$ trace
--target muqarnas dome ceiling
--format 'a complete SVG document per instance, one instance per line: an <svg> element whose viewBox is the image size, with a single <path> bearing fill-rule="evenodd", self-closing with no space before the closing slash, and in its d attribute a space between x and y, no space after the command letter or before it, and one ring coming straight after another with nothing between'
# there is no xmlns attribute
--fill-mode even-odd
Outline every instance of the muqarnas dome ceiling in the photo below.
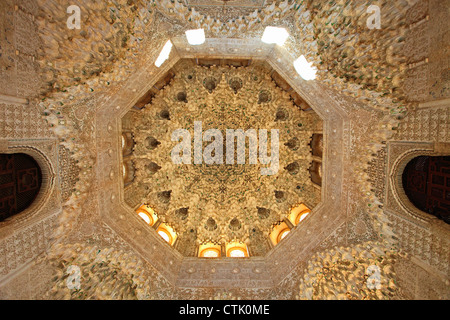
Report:
<svg viewBox="0 0 450 320"><path fill-rule="evenodd" d="M252 256L264 255L270 248L269 235L274 226L282 222L295 206L305 202L311 209L320 202L320 188L312 182L310 170L313 162L313 155L310 144L314 134L322 132L323 121L313 110L305 111L296 105L290 93L278 86L271 76L273 70L265 63L255 62L249 66L236 67L228 65L206 67L198 65L189 60L182 60L174 68L174 74L170 82L139 110L134 108L126 114L123 120L123 135L133 140L132 154L124 159L124 168L128 173L124 186L134 184L140 192L138 205L145 204L152 208L163 222L171 226L179 236L175 248L185 255L194 256L199 245L209 243L219 245L233 241L247 244ZM179 129L189 131L189 136L181 143L188 147L188 155L181 152L186 162L175 164L172 158L173 151L181 142L172 135ZM228 135L230 130L255 133L255 141L247 137L241 145L238 139ZM196 145L200 141L204 159L207 153L214 158L212 162L198 160ZM262 148L266 150L267 157L272 161L263 161L261 152L256 152L257 160L249 154ZM132 199L125 199L132 208L136 206L136 193ZM214 137L206 137L212 128L218 134ZM260 134L265 132L268 137L264 144ZM274 157L274 146L278 147L278 156ZM264 170L271 170L271 174L264 174ZM230 151L235 159L230 161ZM273 134L275 129L278 133L277 138Z"/></svg>

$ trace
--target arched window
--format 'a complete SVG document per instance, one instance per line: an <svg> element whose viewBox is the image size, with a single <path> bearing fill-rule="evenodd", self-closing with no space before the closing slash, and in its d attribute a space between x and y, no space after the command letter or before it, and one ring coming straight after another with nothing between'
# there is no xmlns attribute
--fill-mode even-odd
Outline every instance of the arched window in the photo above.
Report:
<svg viewBox="0 0 450 320"><path fill-rule="evenodd" d="M309 215L311 211L308 209L298 214L295 220L295 225L297 225L301 222Z"/></svg>
<svg viewBox="0 0 450 320"><path fill-rule="evenodd" d="M322 163L318 161L314 160L314 162L313 160L311 166L309 169L311 181L315 184L319 186L323 185L322 184Z"/></svg>
<svg viewBox="0 0 450 320"><path fill-rule="evenodd" d="M244 243L238 242L231 242L226 244L226 251L227 257L238 258L250 257L249 256L249 255L247 247Z"/></svg>
<svg viewBox="0 0 450 320"><path fill-rule="evenodd" d="M200 246L199 253L199 257L212 258L218 258L222 255L221 254L220 246L211 244L207 245L204 245Z"/></svg>
<svg viewBox="0 0 450 320"><path fill-rule="evenodd" d="M147 205L143 204L140 208L136 210L136 212L145 222L151 226L152 226L157 222L158 218L157 214L155 212L152 208Z"/></svg>
<svg viewBox="0 0 450 320"><path fill-rule="evenodd" d="M171 245L175 245L174 244L177 238L177 234L174 229L170 226L164 223L161 223L157 229L157 232L165 241Z"/></svg>
<svg viewBox="0 0 450 320"><path fill-rule="evenodd" d="M217 251L219 250L212 248L208 248L210 249L204 249L206 250L202 251L201 257L206 257L211 258L220 257L220 251Z"/></svg>
<svg viewBox="0 0 450 320"><path fill-rule="evenodd" d="M289 234L290 230L291 229L287 228L283 230L279 233L278 238L278 242L280 242L282 240Z"/></svg>
<svg viewBox="0 0 450 320"><path fill-rule="evenodd" d="M0 154L0 222L23 211L29 207L34 201L39 193L42 183L42 174L41 169L36 161L29 155L20 153L16 154Z"/></svg>
<svg viewBox="0 0 450 320"><path fill-rule="evenodd" d="M221 246L222 245L209 242L210 243L204 243L200 245L199 246L198 255L199 257L210 258L219 258L221 255Z"/></svg>
<svg viewBox="0 0 450 320"><path fill-rule="evenodd" d="M422 211L431 214L450 224L450 156L441 156L437 157L423 156L419 156L410 161L406 166L402 175L402 182L405 193L412 204Z"/></svg>
<svg viewBox="0 0 450 320"><path fill-rule="evenodd" d="M310 144L312 152L312 155L315 156L322 158L323 156L323 134L313 134L311 140Z"/></svg>
<svg viewBox="0 0 450 320"><path fill-rule="evenodd" d="M285 221L281 221L276 224L273 225L272 230L269 236L269 237L273 244L275 246L287 236L291 230L291 229L288 224Z"/></svg>
<svg viewBox="0 0 450 320"><path fill-rule="evenodd" d="M317 186L322 186L322 169L323 147L323 134L316 133L312 135L310 144L309 145L311 149L311 153L313 157L313 160L309 169L311 181Z"/></svg>
<svg viewBox="0 0 450 320"><path fill-rule="evenodd" d="M152 225L153 225L153 221L152 217L145 212L139 212L138 214L147 224Z"/></svg>
<svg viewBox="0 0 450 320"><path fill-rule="evenodd" d="M164 240L170 244L172 243L172 238L171 234L166 230L161 228L158 231L158 233Z"/></svg>
<svg viewBox="0 0 450 320"><path fill-rule="evenodd" d="M121 140L122 152L124 157L130 156L132 154L134 146L134 142L132 134L129 132L124 132L123 134L122 132Z"/></svg>
<svg viewBox="0 0 450 320"><path fill-rule="evenodd" d="M229 249L228 254L227 252L228 257L232 257L236 258L243 257L247 257L248 255L248 254L245 249L244 249L240 247L236 247Z"/></svg>
<svg viewBox="0 0 450 320"><path fill-rule="evenodd" d="M292 208L290 213L288 216L289 221L295 226L296 226L306 218L311 212L311 211L306 205L302 203Z"/></svg>
<svg viewBox="0 0 450 320"><path fill-rule="evenodd" d="M133 181L135 177L135 169L133 164L131 160L124 160L124 162L122 167L123 173L122 171L124 183L125 187L126 186L130 185Z"/></svg>

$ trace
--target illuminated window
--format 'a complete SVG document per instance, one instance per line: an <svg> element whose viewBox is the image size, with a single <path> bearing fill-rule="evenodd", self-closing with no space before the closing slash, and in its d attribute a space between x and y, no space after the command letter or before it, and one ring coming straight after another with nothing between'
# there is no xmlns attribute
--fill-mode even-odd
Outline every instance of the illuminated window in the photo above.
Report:
<svg viewBox="0 0 450 320"><path fill-rule="evenodd" d="M311 212L311 210L304 204L299 204L291 209L291 211L288 217L288 218L294 226L295 226L302 222Z"/></svg>
<svg viewBox="0 0 450 320"><path fill-rule="evenodd" d="M247 256L247 252L242 248L238 247L236 248L231 248L228 252L228 256L231 257L245 257Z"/></svg>
<svg viewBox="0 0 450 320"><path fill-rule="evenodd" d="M195 30L190 30L186 31L186 36L188 41L190 45L200 45L204 43L205 41L205 34L204 29L197 29Z"/></svg>
<svg viewBox="0 0 450 320"><path fill-rule="evenodd" d="M164 240L170 244L172 243L172 238L170 234L166 230L162 229L161 228L158 232L158 233Z"/></svg>
<svg viewBox="0 0 450 320"><path fill-rule="evenodd" d="M202 255L204 257L219 257L219 252L217 250L213 249L208 249L204 251Z"/></svg>
<svg viewBox="0 0 450 320"><path fill-rule="evenodd" d="M277 245L283 238L287 236L287 235L290 231L290 229L286 222L280 222L273 226L272 231L269 236L270 239L274 245Z"/></svg>
<svg viewBox="0 0 450 320"><path fill-rule="evenodd" d="M244 243L240 242L232 242L227 244L226 245L226 249L227 257L240 258L249 256L247 247Z"/></svg>
<svg viewBox="0 0 450 320"><path fill-rule="evenodd" d="M169 58L173 45L171 41L169 40L168 40L162 50L155 63L156 66L159 67Z"/></svg>
<svg viewBox="0 0 450 320"><path fill-rule="evenodd" d="M305 80L307 80L307 81L316 79L317 68L313 67L313 63L309 63L303 55L298 58L298 59L294 61L294 65L295 69L300 76Z"/></svg>
<svg viewBox="0 0 450 320"><path fill-rule="evenodd" d="M157 232L165 241L171 245L173 245L174 244L177 237L177 235L173 228L168 225L163 223L158 227Z"/></svg>
<svg viewBox="0 0 450 320"><path fill-rule="evenodd" d="M200 257L215 258L220 257L220 250L219 250L215 248L209 248L204 250L200 253Z"/></svg>
<svg viewBox="0 0 450 320"><path fill-rule="evenodd" d="M152 225L152 218L147 214L143 212L138 213L139 215L147 224Z"/></svg>
<svg viewBox="0 0 450 320"><path fill-rule="evenodd" d="M265 30L262 39L263 42L269 44L277 44L281 46L283 45L289 36L289 34L286 30L285 28L273 27L268 26Z"/></svg>
<svg viewBox="0 0 450 320"><path fill-rule="evenodd" d="M311 212L308 208L308 210L305 210L297 215L295 222L296 225L303 221L309 214Z"/></svg>
<svg viewBox="0 0 450 320"><path fill-rule="evenodd" d="M289 234L290 230L291 229L285 229L281 231L278 236L277 242L280 242L282 240Z"/></svg>
<svg viewBox="0 0 450 320"><path fill-rule="evenodd" d="M199 257L212 258L216 258L221 256L221 246L216 244L211 243L207 243L199 246Z"/></svg>
<svg viewBox="0 0 450 320"><path fill-rule="evenodd" d="M145 222L151 226L153 226L156 222L158 219L158 217L152 208L144 204L144 205L141 206L136 212Z"/></svg>

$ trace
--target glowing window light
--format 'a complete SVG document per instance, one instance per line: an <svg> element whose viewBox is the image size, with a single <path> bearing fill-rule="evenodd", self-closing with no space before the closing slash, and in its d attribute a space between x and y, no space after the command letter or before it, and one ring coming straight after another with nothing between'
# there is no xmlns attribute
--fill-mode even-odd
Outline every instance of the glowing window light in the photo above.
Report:
<svg viewBox="0 0 450 320"><path fill-rule="evenodd" d="M309 214L311 212L306 212L308 213L305 213L301 215L299 220L298 223L302 222Z"/></svg>
<svg viewBox="0 0 450 320"><path fill-rule="evenodd" d="M297 225L305 219L311 212L311 210L310 209L306 209L298 213L295 219L295 225Z"/></svg>
<svg viewBox="0 0 450 320"><path fill-rule="evenodd" d="M151 217L143 212L139 212L138 216L139 215L147 224L152 224L152 221Z"/></svg>
<svg viewBox="0 0 450 320"><path fill-rule="evenodd" d="M229 257L235 257L237 258L242 257L246 257L246 255L243 249L241 248L234 248L229 250Z"/></svg>
<svg viewBox="0 0 450 320"><path fill-rule="evenodd" d="M186 34L187 39L190 45L200 45L204 43L206 39L204 29L197 29L193 30L188 30L185 32Z"/></svg>
<svg viewBox="0 0 450 320"><path fill-rule="evenodd" d="M314 64L312 63L308 63L305 57L303 55L298 58L298 59L294 61L294 67L299 75L305 80L307 80L307 81L316 79L317 68L312 66Z"/></svg>
<svg viewBox="0 0 450 320"><path fill-rule="evenodd" d="M217 250L213 249L205 249L202 253L202 257L213 258L219 257L219 252Z"/></svg>
<svg viewBox="0 0 450 320"><path fill-rule="evenodd" d="M288 230L286 230L282 232L280 236L280 241L286 237L289 233L291 231Z"/></svg>
<svg viewBox="0 0 450 320"><path fill-rule="evenodd" d="M163 230L159 230L161 231L158 231L158 233L164 240L170 244L171 242L171 238L169 234Z"/></svg>
<svg viewBox="0 0 450 320"><path fill-rule="evenodd" d="M159 67L168 59L173 46L172 42L169 40L168 40L162 50L155 63L156 66Z"/></svg>
<svg viewBox="0 0 450 320"><path fill-rule="evenodd" d="M268 26L265 30L261 40L265 43L270 44L277 44L281 46L284 45L284 44L289 36L289 33L285 30L287 29L276 27L272 27Z"/></svg>

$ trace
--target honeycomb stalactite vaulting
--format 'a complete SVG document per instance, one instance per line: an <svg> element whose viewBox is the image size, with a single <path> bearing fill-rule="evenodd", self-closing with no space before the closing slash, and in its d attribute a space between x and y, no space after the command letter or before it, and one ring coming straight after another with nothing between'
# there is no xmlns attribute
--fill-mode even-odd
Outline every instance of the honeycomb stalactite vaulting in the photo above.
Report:
<svg viewBox="0 0 450 320"><path fill-rule="evenodd" d="M301 15L300 25L316 25L311 34L318 53L318 67L322 72L318 72L324 80L353 89L351 93L358 97L366 98L368 94L373 96L375 105L381 105L382 97L386 97L398 103L405 103L407 99L402 89L402 85L407 68L406 59L403 53L403 47L408 26L405 25L406 13L409 6L409 1L396 1L395 3L383 1L377 5L389 10L389 14L382 17L383 26L389 26L388 30L380 28L367 28L367 22L370 15L367 6L361 6L360 1L307 1L302 5L306 8ZM314 51L310 51L309 58L314 60Z"/></svg>
<svg viewBox="0 0 450 320"><path fill-rule="evenodd" d="M324 252L316 254L308 263L307 270L300 284L300 293L299 298L306 300L385 300L402 298L402 293L399 289L396 283L396 274L393 266L398 258L406 255L393 248L387 248L382 245L371 242L368 242L363 245L358 245L353 248L346 248L340 247Z"/></svg>
<svg viewBox="0 0 450 320"><path fill-rule="evenodd" d="M110 82L98 78L100 74L110 76L114 75L115 82L123 79L127 71L123 69L114 72L114 64L123 59L129 59L132 53L140 49L140 43L145 36L145 30L153 21L155 12L153 8L154 1L78 1L70 4L62 0L38 1L40 10L36 22L39 28L44 44L39 52L39 61L43 70L44 80L47 85L43 90L52 92L65 91L72 86L79 86L89 91L93 89L91 85L109 86ZM82 11L80 24L84 28L68 30L66 10L60 10L70 5L77 5ZM66 65L69 60L71 65Z"/></svg>
<svg viewBox="0 0 450 320"><path fill-rule="evenodd" d="M322 130L322 120L313 112L304 112L294 105L287 92L276 86L270 76L270 68L256 63L249 67L200 67L186 61L176 66L176 75L170 84L165 87L139 112L132 110L127 117L134 124L133 135L136 144L133 153L133 162L136 168L136 178L133 183L143 196L141 203L146 203L155 209L158 214L180 234L179 241L190 241L189 232L196 230L198 244L208 242L223 243L236 240L245 242L257 252L268 251L267 241L259 242L251 238L252 233L262 232L268 236L271 226L286 217L292 207L304 201L314 207L320 200L307 171L313 161L309 143L313 134ZM273 129L279 130L279 163L273 175L262 175L262 169L272 165L263 165L261 159L255 164L250 163L249 153L251 145L258 146L251 140L245 140L243 164L236 164L241 155L237 155L238 141L232 144L234 160L232 165L227 158L229 146L226 133L228 129L247 131L251 129L257 134L266 129L269 135ZM224 141L219 141L222 155L219 164L194 163L195 122L201 122L203 133L210 129L219 129ZM172 139L172 134L179 129L188 129L192 138L187 142L192 152L188 156L189 164L175 164L171 158L172 151L179 142ZM292 149L285 145L294 138L298 147ZM264 208L271 214L264 216L258 215L258 208ZM276 143L275 137L268 139L267 151ZM188 208L186 215L181 216L177 214L180 208ZM209 141L200 142L206 152ZM162 169L155 172L151 163ZM160 115L164 112L171 116L165 118ZM172 192L163 198L167 190Z"/></svg>
<svg viewBox="0 0 450 320"><path fill-rule="evenodd" d="M68 300L125 300L150 299L149 285L149 281L145 266L137 257L111 248L101 248L79 244L72 245L59 245L54 248L54 253L52 257L56 265L63 266L65 268L56 268L56 273L53 279L54 286L47 294L47 299Z"/></svg>

